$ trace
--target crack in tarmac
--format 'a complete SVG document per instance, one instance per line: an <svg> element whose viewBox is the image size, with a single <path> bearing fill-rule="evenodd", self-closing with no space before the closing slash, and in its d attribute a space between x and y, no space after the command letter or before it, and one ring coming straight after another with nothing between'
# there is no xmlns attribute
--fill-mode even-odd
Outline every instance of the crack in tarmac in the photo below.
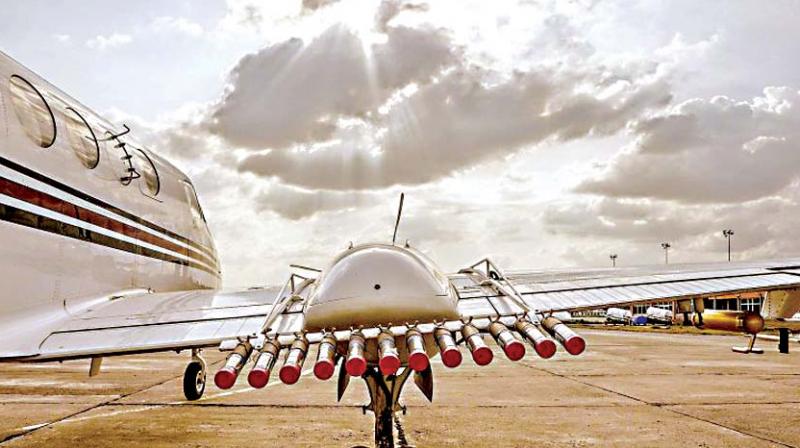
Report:
<svg viewBox="0 0 800 448"><path fill-rule="evenodd" d="M118 395L51 421L27 426L15 429L13 433L0 441L1 446L10 441L26 437L41 429L57 425L110 417L158 409L187 406L196 407L296 409L300 408L323 409L337 409L346 408L361 409L361 405L293 405L208 402L215 399L251 392L258 390L247 387L207 395L197 401L170 401L139 403L121 400L150 390L182 377L181 373L125 394ZM551 376L562 378L585 386L629 399L634 403L567 405L437 405L437 407L455 409L468 407L486 409L541 409L614 408L629 407L636 404L661 409L679 416L702 422L751 438L790 448L799 447L752 433L708 419L700 417L672 408L676 406L686 405L695 406L794 405L800 404L797 400L762 402L709 402L693 403L671 402L650 402L628 394L591 383L589 379L607 377L609 374L563 374L529 363L524 362L517 365ZM800 373L753 374L757 377L800 377ZM699 372L690 375L717 376L737 376L742 374L722 372ZM656 377L688 374L682 371L673 373L652 373L643 375ZM20 401L13 403L32 404L64 404L64 402L32 402ZM613 377L644 376L641 374L618 374ZM89 414L93 410L105 408L109 411ZM425 408L429 406L411 405L410 409ZM300 373L305 376L312 372L311 368ZM271 382L266 387L281 384L278 382ZM208 365L218 365L221 360ZM461 377L479 376L466 374ZM85 403L71 403L80 405Z"/></svg>
<svg viewBox="0 0 800 448"><path fill-rule="evenodd" d="M172 376L134 391L116 396L115 397L92 405L88 407L66 415L51 421L27 426L13 430L11 434L0 440L0 445L4 445L13 440L27 436L41 429L61 423L72 422L87 420L89 418L80 416L99 408L116 405L118 401L131 396L154 388L183 377L183 373L176 376ZM209 367L220 364L224 361L221 360L208 364ZM117 415L123 412L119 412L113 415ZM129 409L126 413L132 412Z"/></svg>
<svg viewBox="0 0 800 448"><path fill-rule="evenodd" d="M699 417L670 408L673 406L683 405L671 403L667 404L659 403L652 403L632 395L627 394L608 388L580 380L578 376L570 376L551 371L547 369L527 364L521 364L525 367L545 372L557 377L568 380L593 388L629 399L639 403L699 421L743 435L759 440L771 443L788 448L798 448L798 446L789 444L763 436L755 434L727 425L712 420ZM743 405L752 404L771 404L769 403L734 403ZM727 403L712 403L719 405L732 405ZM793 404L796 402L791 402L788 404Z"/></svg>
<svg viewBox="0 0 800 448"><path fill-rule="evenodd" d="M14 433L0 440L0 446L12 440L27 436L38 430L58 424L73 423L102 418L160 409L167 407L192 407L196 406L219 407L233 407L220 403L202 403L208 400L257 391L258 389L247 387L205 396L196 401L177 401L162 403L122 403L118 401L136 394L144 392L174 380L182 378L183 373L166 379L140 389L94 405L49 422L31 425L20 428ZM113 408L116 407L135 407L131 409L119 410L93 415L83 415L91 411L102 408ZM312 373L314 369L307 369L301 372L301 377ZM209 367L215 365L222 365L224 359L214 363L209 364ZM271 387L279 382L272 382L264 387Z"/></svg>

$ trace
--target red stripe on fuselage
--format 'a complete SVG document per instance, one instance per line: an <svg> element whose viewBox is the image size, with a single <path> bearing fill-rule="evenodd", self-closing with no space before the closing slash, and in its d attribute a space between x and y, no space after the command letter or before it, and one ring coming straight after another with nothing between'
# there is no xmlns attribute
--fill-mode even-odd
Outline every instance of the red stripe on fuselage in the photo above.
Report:
<svg viewBox="0 0 800 448"><path fill-rule="evenodd" d="M7 179L0 176L0 193L14 198L97 226L183 255L198 261L203 262L218 270L217 262L201 253L195 252L164 239L129 225L61 199Z"/></svg>

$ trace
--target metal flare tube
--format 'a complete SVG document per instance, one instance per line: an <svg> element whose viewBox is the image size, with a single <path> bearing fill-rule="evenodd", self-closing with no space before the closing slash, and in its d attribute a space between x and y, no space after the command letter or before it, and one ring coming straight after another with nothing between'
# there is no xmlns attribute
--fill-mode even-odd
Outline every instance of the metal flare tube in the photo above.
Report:
<svg viewBox="0 0 800 448"><path fill-rule="evenodd" d="M332 377L334 370L334 360L336 353L337 340L330 334L326 334L323 338L319 345L317 359L314 368L314 373L317 378L322 380L326 380Z"/></svg>
<svg viewBox="0 0 800 448"><path fill-rule="evenodd" d="M449 368L454 368L461 364L462 358L461 354L456 344L450 331L443 327L437 327L434 332L434 337L438 346L443 364Z"/></svg>
<svg viewBox="0 0 800 448"><path fill-rule="evenodd" d="M298 337L293 343L279 372L279 376L282 382L288 385L294 384L298 381L308 348L308 341L303 337Z"/></svg>
<svg viewBox="0 0 800 448"><path fill-rule="evenodd" d="M527 320L521 319L515 323L516 330L526 338L540 357L547 359L553 356L556 351L556 346L554 342L540 331L534 324Z"/></svg>
<svg viewBox="0 0 800 448"><path fill-rule="evenodd" d="M378 362L381 373L388 376L396 373L400 366L399 354L395 342L394 336L390 332L383 331L378 335L379 363Z"/></svg>
<svg viewBox="0 0 800 448"><path fill-rule="evenodd" d="M359 332L357 331L352 333L348 345L348 352L347 359L345 366L347 373L351 376L359 377L363 375L366 370L367 365L365 357L365 352L366 342L364 336Z"/></svg>
<svg viewBox="0 0 800 448"><path fill-rule="evenodd" d="M462 335L470 349L471 354L475 363L482 366L490 363L493 358L493 354L490 348L486 344L481 336L479 330L470 324L466 324L461 328Z"/></svg>
<svg viewBox="0 0 800 448"><path fill-rule="evenodd" d="M586 344L582 337L580 336L564 324L559 320L549 315L542 320L542 326L572 355L577 355L583 352Z"/></svg>
<svg viewBox="0 0 800 448"><path fill-rule="evenodd" d="M257 357L254 365L251 369L248 375L248 383L255 388L264 388L268 382L271 371L275 364L280 347L274 340L266 340Z"/></svg>
<svg viewBox="0 0 800 448"><path fill-rule="evenodd" d="M224 365L215 375L214 380L216 385L221 389L229 389L234 385L236 380L244 365L249 358L252 351L252 346L248 341L239 343L234 349L233 352L229 354Z"/></svg>
<svg viewBox="0 0 800 448"><path fill-rule="evenodd" d="M496 342L501 347L508 358L513 361L517 361L523 357L525 353L525 347L503 323L495 321L489 325L489 330Z"/></svg>
<svg viewBox="0 0 800 448"><path fill-rule="evenodd" d="M406 332L406 344L408 351L408 364L411 369L418 372L426 370L429 365L429 360L425 348L423 335L416 329L412 328Z"/></svg>

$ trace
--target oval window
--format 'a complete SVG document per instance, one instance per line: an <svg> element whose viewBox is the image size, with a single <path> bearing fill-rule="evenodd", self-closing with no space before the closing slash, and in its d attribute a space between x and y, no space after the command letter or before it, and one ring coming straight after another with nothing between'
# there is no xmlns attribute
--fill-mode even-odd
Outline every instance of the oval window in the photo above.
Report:
<svg viewBox="0 0 800 448"><path fill-rule="evenodd" d="M99 160L100 149L98 140L93 130L86 119L72 107L67 107L65 114L70 145L74 153L85 167L91 169L97 167Z"/></svg>
<svg viewBox="0 0 800 448"><path fill-rule="evenodd" d="M146 152L140 149L131 147L134 151L133 157L135 162L135 167L136 169L142 177L147 191L152 196L156 196L160 190L160 181L156 167L151 158L147 154Z"/></svg>
<svg viewBox="0 0 800 448"><path fill-rule="evenodd" d="M43 96L30 82L17 75L12 75L9 82L14 110L25 132L39 147L46 148L52 146L56 138L56 123L52 110Z"/></svg>

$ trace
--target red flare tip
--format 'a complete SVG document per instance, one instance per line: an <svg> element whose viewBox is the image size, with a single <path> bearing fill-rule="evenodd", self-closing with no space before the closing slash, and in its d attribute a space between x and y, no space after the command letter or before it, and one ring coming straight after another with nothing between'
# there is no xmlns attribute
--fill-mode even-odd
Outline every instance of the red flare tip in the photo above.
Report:
<svg viewBox="0 0 800 448"><path fill-rule="evenodd" d="M513 341L505 345L504 351L507 357L512 361L517 361L523 358L526 351L524 346L521 342L517 341Z"/></svg>
<svg viewBox="0 0 800 448"><path fill-rule="evenodd" d="M534 345L535 350L540 357L544 359L549 359L555 354L557 349L556 344L552 340L546 339Z"/></svg>
<svg viewBox="0 0 800 448"><path fill-rule="evenodd" d="M387 356L383 356L379 361L379 367L382 374L388 376L396 373L400 367L400 361L398 357L393 355L389 355Z"/></svg>
<svg viewBox="0 0 800 448"><path fill-rule="evenodd" d="M445 350L441 353L442 361L445 366L449 368L456 368L461 364L462 360L462 355L460 351L456 348L450 348Z"/></svg>
<svg viewBox="0 0 800 448"><path fill-rule="evenodd" d="M300 367L295 365L284 365L279 372L279 377L281 381L285 384L290 385L295 384L299 379L301 371Z"/></svg>
<svg viewBox="0 0 800 448"><path fill-rule="evenodd" d="M214 381L217 387L221 389L230 389L234 385L238 375L233 369L221 369L217 371L214 377Z"/></svg>
<svg viewBox="0 0 800 448"><path fill-rule="evenodd" d="M347 360L345 367L348 375L355 377L360 377L365 373L367 366L366 359L358 357L354 357Z"/></svg>
<svg viewBox="0 0 800 448"><path fill-rule="evenodd" d="M409 354L408 361L409 367L413 370L417 372L421 372L427 369L429 365L429 360L427 355L423 352L417 352Z"/></svg>
<svg viewBox="0 0 800 448"><path fill-rule="evenodd" d="M251 387L259 389L264 387L267 385L269 378L269 371L260 369L254 369L249 372L248 377L248 382Z"/></svg>
<svg viewBox="0 0 800 448"><path fill-rule="evenodd" d="M586 345L585 341L582 337L578 336L573 336L565 341L563 345L569 354L574 355L578 355L582 353L585 349Z"/></svg>
<svg viewBox="0 0 800 448"><path fill-rule="evenodd" d="M484 347L479 347L472 351L472 356L474 361L477 365L482 366L488 365L492 361L493 357L493 353L489 347L483 346Z"/></svg>
<svg viewBox="0 0 800 448"><path fill-rule="evenodd" d="M325 380L329 379L333 376L334 372L334 366L333 362L327 360L323 360L316 363L313 370L316 377L321 380Z"/></svg>

